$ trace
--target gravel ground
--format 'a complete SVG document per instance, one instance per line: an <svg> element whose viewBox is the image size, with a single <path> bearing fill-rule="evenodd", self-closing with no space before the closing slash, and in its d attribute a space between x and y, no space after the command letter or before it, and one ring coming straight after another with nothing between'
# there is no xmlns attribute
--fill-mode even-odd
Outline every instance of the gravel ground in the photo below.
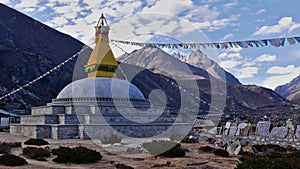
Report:
<svg viewBox="0 0 300 169"><path fill-rule="evenodd" d="M43 162L35 160L30 159L26 159L28 163L27 165L19 167L12 167L15 169L19 169L23 168L30 169L51 169L62 168L79 169L84 168L88 169L92 168L93 169L99 168L116 169L115 164L123 164L128 165L136 169L155 168L181 169L182 168L189 169L187 168L196 169L203 168L218 169L235 168L239 162L238 157L233 157L225 158L216 156L212 154L203 154L198 152L199 147L207 145L206 143L190 144L182 144L182 147L189 150L184 158L160 158L148 157L149 155L145 153L135 154L126 154L125 151L129 148L139 147L140 143L135 143L130 144L132 140L123 140L122 143L124 142L123 146L119 145L103 145L97 144L90 140L56 140L46 139L51 144L48 146L50 149L57 148L60 146L70 146L68 147L82 146L93 149L101 153L103 156L102 160L96 163L90 164L79 165L67 164L58 164L50 160L55 157L50 157L47 162ZM30 138L21 136L14 136L8 133L0 133L0 142L23 142ZM20 156L23 149L19 148L12 149L12 153ZM4 166L0 166L0 168L8 168L10 167ZM115 155L114 153L123 155Z"/></svg>

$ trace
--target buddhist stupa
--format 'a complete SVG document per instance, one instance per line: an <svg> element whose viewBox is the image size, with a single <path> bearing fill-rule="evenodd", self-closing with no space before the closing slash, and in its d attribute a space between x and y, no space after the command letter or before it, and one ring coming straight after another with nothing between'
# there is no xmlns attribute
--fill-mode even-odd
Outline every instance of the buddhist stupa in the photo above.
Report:
<svg viewBox="0 0 300 169"><path fill-rule="evenodd" d="M111 136L112 133L128 137L146 137L159 136L165 133L174 133L184 129L189 124L180 123L174 125L174 121L181 118L181 116L171 115L169 107L161 106L152 106L139 89L133 84L125 80L116 78L116 72L118 65L109 45L109 27L105 18L102 14L96 26L95 46L84 69L87 74L86 78L74 81L61 90L57 97L45 106L33 107L31 110L31 115L21 116L21 123L11 125L10 129L10 133L16 135L22 135L37 138L68 139L97 139ZM163 113L159 112L163 109Z"/></svg>

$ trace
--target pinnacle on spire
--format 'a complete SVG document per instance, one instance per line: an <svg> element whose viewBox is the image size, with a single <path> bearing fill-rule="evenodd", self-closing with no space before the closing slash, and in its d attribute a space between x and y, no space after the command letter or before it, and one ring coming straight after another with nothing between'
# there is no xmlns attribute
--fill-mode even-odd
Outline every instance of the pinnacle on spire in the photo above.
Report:
<svg viewBox="0 0 300 169"><path fill-rule="evenodd" d="M96 27L95 25L96 31L100 29L105 26L109 27L108 23L105 17L104 18L104 14L102 13L98 21Z"/></svg>

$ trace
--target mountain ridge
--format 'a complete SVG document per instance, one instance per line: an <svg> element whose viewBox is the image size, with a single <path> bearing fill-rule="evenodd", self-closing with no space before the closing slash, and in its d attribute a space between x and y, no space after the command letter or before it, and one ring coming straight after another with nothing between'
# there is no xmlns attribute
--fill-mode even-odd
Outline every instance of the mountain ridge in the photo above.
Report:
<svg viewBox="0 0 300 169"><path fill-rule="evenodd" d="M170 75L176 80L176 74L180 74L180 76L188 76L191 78L179 78L179 80L187 81L192 80L196 81L198 84L198 89L200 93L205 95L204 99L208 102L214 97L220 97L218 96L226 94L226 104L225 111L243 111L243 109L247 111L254 111L258 109L271 106L275 107L279 105L283 105L287 103L285 99L273 91L269 89L254 85L230 84L221 79L217 79L212 76L209 76L209 73L202 69L189 64L182 61L172 56L160 49L156 48L144 47L143 49L136 50L129 54L125 54L119 57L118 61L129 64L150 69L153 73ZM186 72L180 72L180 68L185 66L188 68L197 69L199 70L192 70L190 75L185 75ZM221 87L225 88L217 91L217 93L212 93L212 89L216 87ZM218 85L211 87L213 81L215 83L212 85ZM154 54L155 53L157 57L153 58ZM195 74L196 78L192 78ZM197 77L201 76L201 78L198 78ZM219 95L215 96L214 94Z"/></svg>
<svg viewBox="0 0 300 169"><path fill-rule="evenodd" d="M2 73L0 75L1 80L0 85L1 85L0 92L3 95L25 84L49 70L77 52L84 46L84 44L68 35L57 31L15 10L0 3L0 69ZM58 91L59 91L72 80L72 74L76 59L75 61L62 67L48 76L40 80L28 87L13 95L6 98L2 104L1 108L10 108L7 106L11 103L13 107L17 107L14 103L22 104L28 107L32 106L41 105L55 97ZM39 91L44 90L42 95ZM4 107L4 103L8 103Z"/></svg>
<svg viewBox="0 0 300 169"><path fill-rule="evenodd" d="M241 84L239 80L230 73L225 70L217 63L206 55L199 49L192 51L192 53L188 54L189 55L179 57L179 59L196 67L203 69L209 73L210 73L210 75L219 80L221 80L227 83L232 84Z"/></svg>
<svg viewBox="0 0 300 169"><path fill-rule="evenodd" d="M298 76L290 81L290 82L283 85L279 86L275 88L275 92L277 92L277 93L291 101L296 100L300 98L300 73L299 76Z"/></svg>

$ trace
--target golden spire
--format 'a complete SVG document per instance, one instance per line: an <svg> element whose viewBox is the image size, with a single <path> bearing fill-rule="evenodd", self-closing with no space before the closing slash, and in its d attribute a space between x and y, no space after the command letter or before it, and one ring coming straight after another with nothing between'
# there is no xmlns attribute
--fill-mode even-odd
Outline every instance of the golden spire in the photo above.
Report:
<svg viewBox="0 0 300 169"><path fill-rule="evenodd" d="M95 27L96 31L95 36L96 36L95 41L96 45L91 54L86 66L85 67L85 72L88 73L88 77L109 77L111 78L116 77L116 72L118 65L109 45L109 40L108 36L109 32L109 26L103 14L102 14L96 26Z"/></svg>

